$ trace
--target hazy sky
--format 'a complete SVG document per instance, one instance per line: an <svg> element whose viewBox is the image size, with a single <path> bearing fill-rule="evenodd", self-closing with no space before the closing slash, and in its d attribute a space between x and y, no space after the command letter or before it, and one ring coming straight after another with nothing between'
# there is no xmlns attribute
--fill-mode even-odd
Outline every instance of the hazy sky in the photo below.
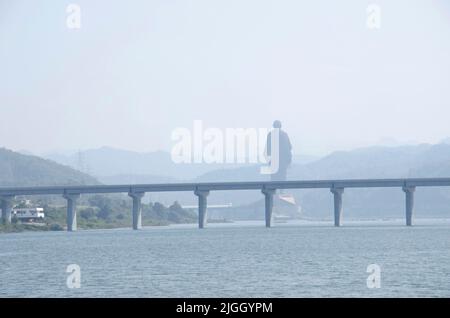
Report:
<svg viewBox="0 0 450 318"><path fill-rule="evenodd" d="M450 135L450 2L446 0L327 1L273 0L172 0L148 1L77 0L69 1L39 0L0 0L0 146L16 150L25 149L38 153L60 149L82 149L107 146L143 151L172 148L171 133L177 127L192 127L193 120L201 119L206 127L267 127L276 119L280 119L291 138L296 153L321 154L340 149L371 145L386 137L401 141L436 142ZM73 30L66 27L66 6L75 2L81 6L81 29ZM366 8L372 2L381 7L381 30L372 30L366 27Z"/></svg>

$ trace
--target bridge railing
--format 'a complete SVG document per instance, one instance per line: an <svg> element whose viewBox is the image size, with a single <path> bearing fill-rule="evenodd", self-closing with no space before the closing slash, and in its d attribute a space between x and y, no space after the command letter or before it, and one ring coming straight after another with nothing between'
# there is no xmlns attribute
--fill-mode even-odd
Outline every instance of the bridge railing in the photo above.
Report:
<svg viewBox="0 0 450 318"><path fill-rule="evenodd" d="M120 185L63 186L37 187L20 187L0 188L0 200L2 212L2 220L7 223L11 222L12 203L15 196L24 195L62 195L67 201L67 231L73 231L77 230L76 211L76 204L81 194L126 193L133 199L133 229L140 229L142 225L141 199L147 192L188 191L193 192L198 198L198 224L200 229L206 225L207 209L207 197L211 191L236 190L260 190L265 198L265 221L266 227L271 227L273 204L273 197L277 189L318 189L329 188L334 197L334 226L340 226L342 220L343 202L342 198L345 188L362 188L385 187L401 188L405 193L405 211L406 225L411 227L414 208L414 195L416 187L437 187L450 186L450 178L408 178L406 179L360 179L336 180L276 181L223 182L199 183L146 184Z"/></svg>

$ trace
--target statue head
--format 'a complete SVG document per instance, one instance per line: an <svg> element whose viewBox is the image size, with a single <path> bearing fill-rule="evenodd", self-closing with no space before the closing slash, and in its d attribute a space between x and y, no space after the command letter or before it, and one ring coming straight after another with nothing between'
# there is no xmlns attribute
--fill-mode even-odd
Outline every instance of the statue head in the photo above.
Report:
<svg viewBox="0 0 450 318"><path fill-rule="evenodd" d="M273 123L273 128L279 128L279 130L282 126L281 121L279 120L275 120Z"/></svg>

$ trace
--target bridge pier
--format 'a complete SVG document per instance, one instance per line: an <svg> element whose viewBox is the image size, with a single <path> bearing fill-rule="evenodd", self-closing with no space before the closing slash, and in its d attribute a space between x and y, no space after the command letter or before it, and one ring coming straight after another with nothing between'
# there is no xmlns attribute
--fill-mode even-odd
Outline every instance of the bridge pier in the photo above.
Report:
<svg viewBox="0 0 450 318"><path fill-rule="evenodd" d="M64 194L63 196L67 201L67 231L76 231L77 229L76 207L76 203L81 194Z"/></svg>
<svg viewBox="0 0 450 318"><path fill-rule="evenodd" d="M272 227L271 226L272 217L273 203L273 196L276 191L276 189L268 189L264 188L260 191L264 194L265 198L265 226L268 228Z"/></svg>
<svg viewBox="0 0 450 318"><path fill-rule="evenodd" d="M199 228L202 229L205 227L207 219L207 197L209 194L209 190L195 190L194 194L198 196L198 202L199 224Z"/></svg>
<svg viewBox="0 0 450 318"><path fill-rule="evenodd" d="M4 224L8 224L11 223L11 215L13 206L12 201L14 200L15 196L11 196L7 195L9 196L2 196L0 197L2 213L2 221Z"/></svg>
<svg viewBox="0 0 450 318"><path fill-rule="evenodd" d="M142 211L141 200L145 193L141 192L129 192L128 194L133 200L133 216L132 214L133 220L133 228L134 230L138 230L142 228Z"/></svg>
<svg viewBox="0 0 450 318"><path fill-rule="evenodd" d="M403 191L405 192L405 203L406 221L406 225L408 226L412 226L412 220L414 208L414 197L415 187L403 187Z"/></svg>
<svg viewBox="0 0 450 318"><path fill-rule="evenodd" d="M342 197L344 190L344 188L332 188L329 190L333 193L334 197L334 225L338 228L341 224L343 207L342 202Z"/></svg>

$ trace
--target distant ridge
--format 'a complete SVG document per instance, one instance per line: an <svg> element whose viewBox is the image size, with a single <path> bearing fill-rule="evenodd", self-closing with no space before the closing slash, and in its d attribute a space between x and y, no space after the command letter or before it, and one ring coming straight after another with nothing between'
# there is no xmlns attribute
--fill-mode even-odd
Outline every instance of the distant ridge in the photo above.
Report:
<svg viewBox="0 0 450 318"><path fill-rule="evenodd" d="M294 163L288 171L288 180L349 179L381 178L436 177L450 177L450 144L441 143L439 144L428 144L393 146L376 146L344 151L337 151L325 157L302 164ZM268 176L259 174L259 165L249 165L240 167L211 165L177 165L171 162L170 154L162 152L142 154L108 148L102 148L85 152L92 157L85 162L94 164L105 174L98 179L105 184L136 183L211 182L268 180ZM346 216L361 217L401 217L404 212L404 192L400 189L378 189L346 189L344 196ZM441 188L417 189L416 215L424 217L450 216L450 191ZM332 197L329 190L305 190L289 191L300 205L306 217L329 217L332 209ZM211 203L233 202L233 207L245 206L261 199L261 193L257 191L214 191L209 198ZM152 193L148 196L153 200L169 204L175 200L185 204L195 204L197 199L193 193L182 192L178 193ZM55 178L59 183L66 183L72 179L66 176L63 180ZM153 171L153 173L145 173L139 172L141 168ZM27 183L27 176L21 176L21 183ZM73 164L76 165L76 155L72 155ZM37 157L20 155L22 159ZM131 169L127 174L119 169ZM78 171L75 181L80 182ZM206 173L198 174L202 169L206 169ZM60 172L61 166L53 163L57 168ZM188 179L188 174L198 175ZM73 169L64 166L73 174ZM89 176L84 175L85 180L89 180ZM242 218L247 213L243 209ZM94 170L91 165L89 171Z"/></svg>
<svg viewBox="0 0 450 318"><path fill-rule="evenodd" d="M166 178L181 180L188 180L213 170L224 168L230 168L229 164L192 164L174 163L169 152L162 151L148 152L138 152L108 147L101 147L101 148L85 150L70 155L52 154L45 155L46 158L85 172L100 179L104 177L114 177L112 182L117 182L122 179L125 180L131 176L147 176L146 180L160 180ZM236 164L234 167L240 166ZM153 179L148 176L153 176Z"/></svg>

